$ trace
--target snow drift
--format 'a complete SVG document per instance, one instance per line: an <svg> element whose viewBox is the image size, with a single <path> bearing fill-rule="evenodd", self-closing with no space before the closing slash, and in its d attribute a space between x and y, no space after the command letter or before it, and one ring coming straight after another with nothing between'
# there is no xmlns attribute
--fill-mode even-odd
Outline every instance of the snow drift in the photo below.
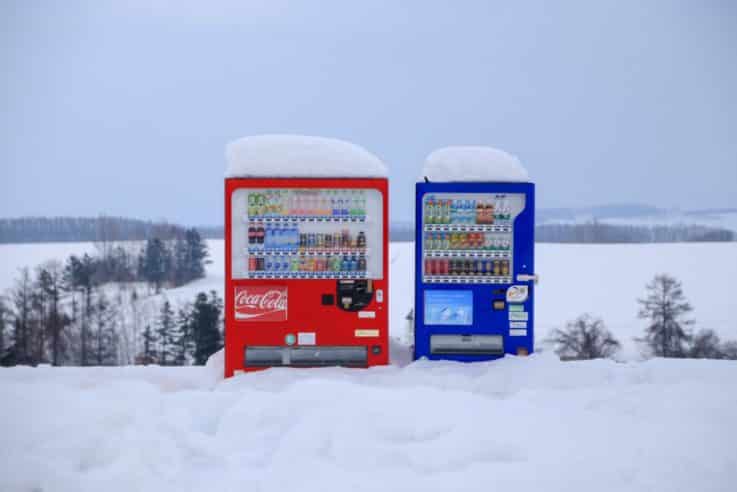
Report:
<svg viewBox="0 0 737 492"><path fill-rule="evenodd" d="M620 364L605 360L563 363L544 353L525 358L510 357L490 363L467 364L420 361L401 368L394 366L357 370L334 368L300 370L280 368L218 381L216 368L0 368L0 432L4 457L0 461L0 491L164 491L225 490L290 491L462 490L567 491L732 490L737 477L737 425L733 413L737 405L737 377L737 363L729 361L655 360L643 363Z"/></svg>
<svg viewBox="0 0 737 492"><path fill-rule="evenodd" d="M529 182L530 178L528 172L522 165L517 157L498 149L480 146L453 146L439 149L431 153L426 159L421 178L427 177L430 181L457 182Z"/></svg>
<svg viewBox="0 0 737 492"><path fill-rule="evenodd" d="M291 135L261 135L241 138L228 144L226 150L227 168L225 177L386 177L388 173L387 168L381 160L360 146L340 140L318 137Z"/></svg>

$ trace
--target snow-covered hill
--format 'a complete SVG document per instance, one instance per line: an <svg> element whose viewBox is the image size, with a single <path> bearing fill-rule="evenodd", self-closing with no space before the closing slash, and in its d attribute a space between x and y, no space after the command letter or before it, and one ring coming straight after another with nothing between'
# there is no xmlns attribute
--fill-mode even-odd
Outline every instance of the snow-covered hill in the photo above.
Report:
<svg viewBox="0 0 737 492"><path fill-rule="evenodd" d="M44 368L0 369L0 428L3 456L0 460L0 491L208 491L231 490L276 491L490 491L732 491L737 480L737 423L734 418L737 396L737 363L731 361L657 360L624 364L604 360L563 364L547 353L525 358L510 357L493 363L467 364L418 362L405 367L391 366L368 369L275 369L218 382L219 369L206 367Z"/></svg>

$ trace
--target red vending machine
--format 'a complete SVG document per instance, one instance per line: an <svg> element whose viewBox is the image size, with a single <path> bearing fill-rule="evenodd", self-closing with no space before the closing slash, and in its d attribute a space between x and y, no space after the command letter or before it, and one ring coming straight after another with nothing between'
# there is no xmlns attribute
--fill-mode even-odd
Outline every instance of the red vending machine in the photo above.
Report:
<svg viewBox="0 0 737 492"><path fill-rule="evenodd" d="M241 139L228 145L227 156L229 165L225 183L225 375L277 366L306 367L333 366L366 367L388 363L388 186L385 167L377 158L360 147L330 139L290 136L260 136Z"/></svg>

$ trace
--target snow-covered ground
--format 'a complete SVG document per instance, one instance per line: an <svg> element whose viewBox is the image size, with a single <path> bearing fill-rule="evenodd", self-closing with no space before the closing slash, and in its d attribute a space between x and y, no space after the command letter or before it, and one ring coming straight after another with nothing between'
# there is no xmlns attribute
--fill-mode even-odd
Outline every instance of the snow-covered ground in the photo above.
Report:
<svg viewBox="0 0 737 492"><path fill-rule="evenodd" d="M734 308L734 295L731 283L737 276L737 242L727 243L689 243L602 245L538 244L536 248L536 266L541 279L537 289L535 310L537 339L542 340L551 330L586 312L602 318L608 327L624 344L623 357L629 359L638 357L638 349L632 338L641 334L645 323L637 318L637 298L644 295L645 284L657 273L669 273L682 281L685 295L694 307L693 317L696 321L695 328L710 328L725 338L737 339L737 312ZM392 336L406 342L406 315L413 306L413 243L391 243L390 248L390 329ZM63 260L70 254L94 250L90 243L58 243L60 244L0 245L0 254L4 258L0 272L0 292L11 286L18 269L25 265L32 266L52 258ZM191 301L199 291L217 290L222 296L224 264L223 240L209 240L211 262L207 270L207 277L182 287L165 291L166 297L175 303Z"/></svg>
<svg viewBox="0 0 737 492"><path fill-rule="evenodd" d="M732 491L737 480L737 421L733 418L737 400L737 363L731 361L655 360L622 364L606 360L563 364L547 353L525 358L510 357L496 362L471 365L420 362L404 367L393 366L368 369L274 369L218 382L217 368L16 368L0 370L0 428L3 456L0 460L0 491L197 491L201 490L306 491L491 491Z"/></svg>
<svg viewBox="0 0 737 492"><path fill-rule="evenodd" d="M232 490L277 491L388 490L645 491L728 491L737 483L737 421L733 418L737 400L737 362L686 360L559 362L550 352L471 365L422 361L408 365L408 348L394 341L391 366L360 370L334 368L298 370L274 369L223 381L216 359L209 367L19 368L0 369L0 491L149 491ZM713 244L609 245L538 245L537 262L540 279L536 311L539 335L586 311L602 316L612 331L625 342L642 330L635 300L654 273L669 272L682 280L699 326L717 329L722 335L737 338L730 282L737 274L737 243ZM391 244L391 333L399 339L405 334L404 317L412 304L412 243ZM91 245L0 245L4 260L0 290L10 286L17 267L92 249ZM222 241L210 241L212 262L206 279L165 293L169 299L191 300L196 292L222 288L223 256Z"/></svg>

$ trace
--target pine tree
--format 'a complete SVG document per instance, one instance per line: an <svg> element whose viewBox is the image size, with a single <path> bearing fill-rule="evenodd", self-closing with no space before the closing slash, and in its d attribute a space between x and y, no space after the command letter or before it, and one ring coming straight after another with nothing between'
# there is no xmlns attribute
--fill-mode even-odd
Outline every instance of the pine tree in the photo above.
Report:
<svg viewBox="0 0 737 492"><path fill-rule="evenodd" d="M160 292L161 287L168 276L171 265L171 258L162 240L158 238L152 238L147 241L143 254L143 260L138 262L141 266L141 273L144 279L150 284L154 286L156 294Z"/></svg>
<svg viewBox="0 0 737 492"><path fill-rule="evenodd" d="M7 346L8 340L6 333L6 327L8 324L8 317L9 311L6 306L4 297L0 296L0 366L11 365L8 357L9 351Z"/></svg>
<svg viewBox="0 0 737 492"><path fill-rule="evenodd" d="M95 365L113 365L117 364L117 348L119 340L114 320L116 315L115 310L108 301L104 293L100 292L97 297L97 301L94 307L94 328L92 340L92 354Z"/></svg>
<svg viewBox="0 0 737 492"><path fill-rule="evenodd" d="M32 316L32 284L28 268L23 268L20 272L20 278L16 280L15 286L11 292L12 300L14 307L13 334L13 346L10 358L13 364L31 364L33 361L31 352L32 336L31 332Z"/></svg>
<svg viewBox="0 0 737 492"><path fill-rule="evenodd" d="M187 258L188 262L187 275L187 281L203 278L205 275L205 266L207 262L208 251L206 243L202 239L199 233L196 229L192 228L186 231L185 236L187 247Z"/></svg>
<svg viewBox="0 0 737 492"><path fill-rule="evenodd" d="M195 364L200 365L204 365L210 355L222 348L222 336L220 330L220 317L222 310L222 301L217 295L215 291L211 291L210 299L203 291L197 294L192 313L192 329L195 342Z"/></svg>
<svg viewBox="0 0 737 492"><path fill-rule="evenodd" d="M41 293L46 298L47 310L46 324L45 329L51 340L50 351L51 349L51 361L52 365L56 366L60 365L63 354L66 349L64 342L64 330L70 323L69 317L63 312L60 305L63 283L62 279L63 273L60 262L50 261L40 267L38 274L38 286Z"/></svg>
<svg viewBox="0 0 737 492"><path fill-rule="evenodd" d="M192 331L192 306L186 306L179 309L177 315L177 327L174 338L174 364L182 366L187 364L190 359L194 357L194 339Z"/></svg>
<svg viewBox="0 0 737 492"><path fill-rule="evenodd" d="M156 348L158 341L155 332L151 329L151 325L147 324L142 335L143 341L143 351L137 359L137 364L141 364L145 365L157 363Z"/></svg>
<svg viewBox="0 0 737 492"><path fill-rule="evenodd" d="M188 245L185 239L179 236L174 243L174 250L172 256L172 280L174 287L186 284L189 280L189 258Z"/></svg>
<svg viewBox="0 0 737 492"><path fill-rule="evenodd" d="M655 356L662 357L685 357L687 353L687 343L692 339L687 327L694 322L685 317L692 311L691 305L686 301L680 281L666 274L655 275L653 280L646 286L647 294L644 299L638 299L640 306L639 317L649 321L644 338L639 340L647 344Z"/></svg>
<svg viewBox="0 0 737 492"><path fill-rule="evenodd" d="M95 274L97 267L96 261L86 253L81 259L73 255L69 257L65 267L63 277L66 290L74 292L79 290L83 295L83 305L80 314L79 359L80 365L84 366L89 365L91 361L90 338L90 329L94 308L92 298L92 293L93 289L96 285Z"/></svg>
<svg viewBox="0 0 737 492"><path fill-rule="evenodd" d="M169 301L166 299L162 306L157 323L157 328L156 332L158 341L158 362L162 365L169 365L173 360L174 341L175 337L174 314Z"/></svg>

